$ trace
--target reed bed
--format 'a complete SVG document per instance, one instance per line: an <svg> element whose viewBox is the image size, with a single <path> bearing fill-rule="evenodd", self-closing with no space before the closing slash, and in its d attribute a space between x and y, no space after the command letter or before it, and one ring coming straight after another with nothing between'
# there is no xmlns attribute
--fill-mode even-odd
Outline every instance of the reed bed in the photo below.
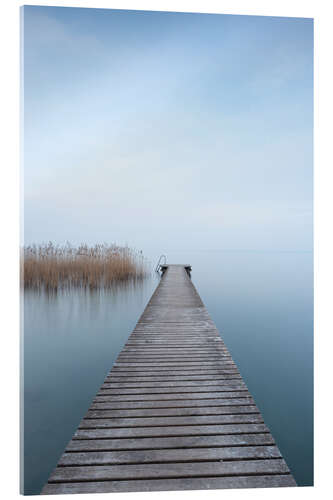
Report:
<svg viewBox="0 0 333 500"><path fill-rule="evenodd" d="M104 243L93 246L82 244L76 247L68 243L62 246L56 245L51 242L47 244L32 245L23 247L22 271L23 275L21 282L25 288L42 289L56 291L61 288L83 287L88 289L109 288L120 282L133 281L144 278L148 272L146 262L141 253L126 247L121 247Z"/></svg>

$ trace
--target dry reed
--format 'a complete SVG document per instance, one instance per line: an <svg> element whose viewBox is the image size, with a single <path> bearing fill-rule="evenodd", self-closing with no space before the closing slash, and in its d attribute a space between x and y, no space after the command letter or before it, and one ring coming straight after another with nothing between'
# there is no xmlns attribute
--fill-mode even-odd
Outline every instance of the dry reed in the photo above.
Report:
<svg viewBox="0 0 333 500"><path fill-rule="evenodd" d="M121 281L125 281L141 279L147 274L146 264L141 252L137 252L127 247L120 247L115 245L99 244L91 247L85 244L75 247L68 243L63 246L56 245L51 242L47 244L32 245L23 247L22 271L23 275L21 281L25 288L31 288L51 290L57 290L61 288L81 287L95 289L100 287L107 288Z"/></svg>

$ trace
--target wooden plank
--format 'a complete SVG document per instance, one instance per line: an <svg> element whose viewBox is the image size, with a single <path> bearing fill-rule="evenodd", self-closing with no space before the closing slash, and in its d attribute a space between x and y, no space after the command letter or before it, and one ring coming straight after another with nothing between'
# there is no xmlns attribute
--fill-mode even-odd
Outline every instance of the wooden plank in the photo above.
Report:
<svg viewBox="0 0 333 500"><path fill-rule="evenodd" d="M215 337L210 339L203 335L201 337L197 336L194 336L183 338L179 335L172 337L164 335L157 338L153 337L150 337L149 340L137 339L134 338L130 340L132 341L125 344L125 348L131 347L140 348L154 348L158 349L164 346L178 348L184 346L188 349L194 349L203 347L210 348L219 348L227 350L225 345L219 337Z"/></svg>
<svg viewBox="0 0 333 500"><path fill-rule="evenodd" d="M167 341L175 345L183 343L191 345L197 343L199 344L204 343L209 345L212 344L217 344L226 347L222 339L218 333L203 331L193 331L183 332L178 328L173 331L175 332L165 331L148 331L145 328L145 333L133 333L125 345L158 345Z"/></svg>
<svg viewBox="0 0 333 500"><path fill-rule="evenodd" d="M124 346L124 350L132 349L141 350L154 349L158 350L165 349L183 349L193 351L202 349L205 350L220 350L228 353L228 350L222 342L218 342L217 339L209 341L203 338L201 339L197 337L189 339L183 339L178 336L177 341L167 337L160 338L159 340L155 339L151 341L137 341L129 343Z"/></svg>
<svg viewBox="0 0 333 500"><path fill-rule="evenodd" d="M74 434L73 439L100 439L119 438L142 437L155 437L159 436L164 437L199 435L216 434L235 434L256 432L261 433L269 431L264 424L257 424L253 423L245 424L238 424L212 425L198 425L178 426L158 427L137 427L117 428L95 429L78 429Z"/></svg>
<svg viewBox="0 0 333 500"><path fill-rule="evenodd" d="M185 462L188 461L194 462L224 460L264 459L275 458L282 458L277 446L244 446L242 447L200 448L175 449L163 450L147 450L102 452L64 453L59 462L59 465L64 466L97 465L107 465L143 463Z"/></svg>
<svg viewBox="0 0 333 500"><path fill-rule="evenodd" d="M55 483L46 485L41 494L60 494L93 493L139 492L161 491L194 490L219 489L256 488L290 487L297 486L291 474L285 475L240 476L232 477L183 478L179 479L145 480L119 481L85 482L61 483Z"/></svg>
<svg viewBox="0 0 333 500"><path fill-rule="evenodd" d="M177 350L170 350L164 349L156 351L156 350L147 349L138 351L139 350L128 350L124 351L118 356L117 361L122 358L129 357L131 358L136 357L138 360L138 354L140 355L140 359L144 359L149 358L154 362L154 359L169 358L174 358L181 359L192 358L197 359L195 358L203 359L209 357L216 358L222 360L232 360L231 356L227 353L220 350L214 349L209 350L207 349L201 349L194 351L190 351L183 348L181 351Z"/></svg>
<svg viewBox="0 0 333 500"><path fill-rule="evenodd" d="M168 337L146 341L140 340L133 340L129 343L125 344L124 349L130 348L141 349L150 349L173 348L178 349L184 347L189 350L194 350L203 348L206 349L221 349L226 351L227 349L223 342L217 338L209 341L206 337L199 338L197 337L186 340L182 340L179 335L176 339L173 340Z"/></svg>
<svg viewBox="0 0 333 500"><path fill-rule="evenodd" d="M217 354L188 355L184 354L182 357L180 354L171 355L173 354L158 355L150 354L141 355L137 353L135 354L126 354L122 355L117 358L117 362L126 363L138 363L147 365L156 362L160 362L164 364L171 362L172 363L177 362L178 364L183 363L192 362L190 363L201 361L201 362L206 361L212 362L215 361L231 361L231 358L228 356L222 357Z"/></svg>
<svg viewBox="0 0 333 500"><path fill-rule="evenodd" d="M136 338L140 337L144 340L151 340L153 336L167 336L174 337L178 342L178 334L185 337L188 336L200 336L206 338L219 338L222 343L223 339L217 330L212 328L191 326L187 327L183 325L177 325L174 327L170 327L170 325L150 326L146 324L139 330L134 330L132 335L128 338L127 343L133 342Z"/></svg>
<svg viewBox="0 0 333 500"><path fill-rule="evenodd" d="M143 369L139 367L131 368L127 370L126 368L114 367L112 371L112 375L119 376L123 374L135 376L163 376L161 375L167 376L171 375L175 376L204 375L226 374L230 374L239 373L237 367L225 368L219 368L195 369L189 368L187 369L183 367L178 369L179 368L175 368L167 369L169 368L153 369L153 368L148 370L146 367Z"/></svg>
<svg viewBox="0 0 333 500"><path fill-rule="evenodd" d="M102 385L98 394L103 395L109 394L112 395L127 395L131 394L135 395L140 394L158 395L163 394L170 394L175 393L180 394L206 392L204 393L215 392L219 392L234 391L247 390L245 384L240 380L226 380L220 385L204 385L206 384L191 386L181 386L172 387L174 386L160 387L149 387L127 388L125 385L120 388L113 388L113 385L106 383Z"/></svg>
<svg viewBox="0 0 333 500"><path fill-rule="evenodd" d="M141 378L164 377L164 378L169 377L177 378L190 377L192 380L192 377L206 377L214 378L219 375L222 376L231 376L235 374L239 375L239 372L237 368L232 369L194 370L167 370L159 371L153 370L148 372L144 371L137 370L133 373L130 369L130 371L115 369L107 375L106 379L109 378L130 377Z"/></svg>
<svg viewBox="0 0 333 500"><path fill-rule="evenodd" d="M189 362L191 364L201 362L216 362L222 361L226 363L233 363L231 356L220 356L216 353L199 355L195 354L191 354L182 356L179 354L148 354L141 355L137 353L135 354L126 354L122 355L117 358L117 363L138 363L146 365L144 366L150 365L154 363L161 363L163 367L165 364L175 363L179 364L184 363L186 367Z"/></svg>
<svg viewBox="0 0 333 500"><path fill-rule="evenodd" d="M186 349L184 346L176 349L162 348L145 348L139 349L135 348L131 349L123 350L120 356L131 356L135 355L155 357L156 356L176 356L182 358L185 356L201 356L199 357L207 356L211 356L218 357L222 362L225 358L232 359L230 354L220 348L218 349L198 348L200 349Z"/></svg>
<svg viewBox="0 0 333 500"><path fill-rule="evenodd" d="M158 408L197 408L204 407L209 408L215 406L245 405L252 404L253 400L249 394L244 397L204 399L206 398L196 399L186 399L182 398L179 400L161 400L139 401L115 401L109 397L100 397L95 399L90 408L93 409L134 409L143 408L147 409Z"/></svg>
<svg viewBox="0 0 333 500"><path fill-rule="evenodd" d="M155 388L186 387L199 388L213 386L221 386L221 384L225 385L227 382L229 386L230 385L238 385L242 379L240 377L236 378L218 380L209 380L189 381L151 381L141 382L137 381L135 382L111 382L112 379L109 378L110 382L105 382L101 388Z"/></svg>
<svg viewBox="0 0 333 500"><path fill-rule="evenodd" d="M178 417L178 416L157 417L153 416L152 417L128 418L110 418L106 417L92 418L86 418L82 419L79 425L79 429L116 428L141 427L154 426L154 427L163 426L174 426L201 425L241 423L262 423L264 418L259 414L229 414L225 415L206 415Z"/></svg>
<svg viewBox="0 0 333 500"><path fill-rule="evenodd" d="M147 449L154 449L199 448L222 447L259 445L271 445L275 444L273 439L269 432L264 433L238 434L223 434L190 436L163 437L118 439L99 439L77 440L71 440L66 448L66 452L103 451L124 450Z"/></svg>
<svg viewBox="0 0 333 500"><path fill-rule="evenodd" d="M95 400L96 402L107 401L112 401L116 402L125 401L133 402L140 401L162 401L183 400L181 401L196 399L219 399L224 397L229 399L232 398L237 398L245 396L250 396L249 392L245 389L241 391L233 391L230 387L230 390L219 391L182 393L160 394L139 394L117 395L107 394L106 391L102 391L96 395Z"/></svg>
<svg viewBox="0 0 333 500"><path fill-rule="evenodd" d="M95 481L134 479L168 478L205 476L211 476L218 475L222 476L256 474L282 474L290 472L283 459L276 459L267 459L252 461L253 460L222 462L191 462L187 463L147 464L100 466L62 467L57 467L50 477L49 482Z"/></svg>
<svg viewBox="0 0 333 500"><path fill-rule="evenodd" d="M228 350L222 340L216 337L207 338L206 336L190 336L184 337L180 335L175 336L163 335L157 336L149 336L150 340L144 340L141 338L134 338L124 346L127 348L155 348L157 349L165 347L174 348L184 347L190 349L200 348L200 347L213 349L217 347L226 351Z"/></svg>
<svg viewBox="0 0 333 500"><path fill-rule="evenodd" d="M220 375L214 374L214 379L212 379L212 374L202 375L198 375L178 376L172 375L156 376L154 375L138 376L122 375L124 376L114 375L113 373L106 377L105 381L113 384L120 383L127 383L131 385L134 384L143 382L144 383L149 383L161 382L161 387L166 383L171 382L175 383L190 382L216 382L226 380L237 380L241 379L240 373L236 373Z"/></svg>
<svg viewBox="0 0 333 500"><path fill-rule="evenodd" d="M199 343L204 342L217 342L223 345L225 345L223 340L218 331L210 329L195 329L192 327L186 330L183 328L178 326L172 330L170 327L162 327L158 329L155 328L151 329L146 325L142 331L134 331L132 335L128 339L125 345L137 342L150 343L148 342L162 341L168 337L173 343L179 343L182 339L185 341L190 341L193 339Z"/></svg>
<svg viewBox="0 0 333 500"><path fill-rule="evenodd" d="M177 349L184 347L187 349L192 350L204 348L207 349L220 349L227 351L226 347L220 338L217 337L213 339L209 340L206 336L199 337L197 336L184 339L179 335L173 338L166 336L159 337L158 339L152 338L148 340L143 340L133 339L125 345L124 349L132 348L137 349L160 349L164 347L170 349L172 348Z"/></svg>
<svg viewBox="0 0 333 500"><path fill-rule="evenodd" d="M184 339L178 336L177 341L169 337L165 337L148 341L137 341L126 344L123 350L134 349L142 350L149 349L162 349L166 348L171 349L176 349L183 348L188 350L213 349L218 349L228 353L227 347L221 342L218 342L217 339L209 341L203 338L201 339L197 337L196 338Z"/></svg>
<svg viewBox="0 0 333 500"><path fill-rule="evenodd" d="M214 414L219 415L228 414L259 413L259 411L255 405L236 405L232 406L201 407L184 408L144 409L115 410L109 410L101 408L92 409L88 410L85 418L106 418L139 417L178 416L212 415Z"/></svg>
<svg viewBox="0 0 333 500"><path fill-rule="evenodd" d="M182 331L190 330L191 331L199 330L200 331L212 331L218 333L218 331L213 321L205 319L203 320L197 319L194 321L190 321L172 322L160 321L156 320L154 323L146 322L141 318L137 324L133 331L135 333L139 331L145 332L146 330L151 331L155 331L159 329L164 329L168 328L170 331L178 329ZM148 304L148 307L151 307L151 304Z"/></svg>
<svg viewBox="0 0 333 500"><path fill-rule="evenodd" d="M136 348L132 347L122 351L119 356L132 356L138 353L142 356L176 356L180 357L187 356L207 356L212 355L217 356L223 358L231 358L230 354L225 349L221 348L211 348L207 347L197 348L188 348L184 346L178 348L162 347L157 348L149 347Z"/></svg>
<svg viewBox="0 0 333 500"><path fill-rule="evenodd" d="M144 335L140 336L137 334L132 336L130 340L124 346L152 346L157 347L161 345L167 343L171 345L178 346L184 344L189 347L195 345L202 345L202 344L210 346L218 345L219 346L225 347L225 345L221 338L217 335L214 336L210 334L208 337L207 334L196 334L192 333L186 335L179 333L171 335L171 334L162 333L158 335L156 334Z"/></svg>
<svg viewBox="0 0 333 500"><path fill-rule="evenodd" d="M143 362L144 363L135 362L131 363L121 362L114 363L114 367L121 368L138 368L142 369L144 367L145 370L156 368L161 369L167 367L179 367L180 363L178 362L153 362L149 363ZM218 360L213 362L205 361L201 361L196 362L190 361L183 361L182 364L184 367L193 369L197 368L212 367L227 367L231 368L236 366L234 362L228 361L220 361Z"/></svg>

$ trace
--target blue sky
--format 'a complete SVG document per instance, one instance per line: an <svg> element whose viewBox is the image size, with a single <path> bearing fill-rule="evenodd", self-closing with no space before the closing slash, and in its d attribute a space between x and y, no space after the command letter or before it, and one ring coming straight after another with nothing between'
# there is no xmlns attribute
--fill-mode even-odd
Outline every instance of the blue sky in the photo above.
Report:
<svg viewBox="0 0 333 500"><path fill-rule="evenodd" d="M52 240L56 242L107 242L127 243L146 252L194 249L312 250L313 23L311 19L125 11L74 8L24 7L24 226L26 243Z"/></svg>

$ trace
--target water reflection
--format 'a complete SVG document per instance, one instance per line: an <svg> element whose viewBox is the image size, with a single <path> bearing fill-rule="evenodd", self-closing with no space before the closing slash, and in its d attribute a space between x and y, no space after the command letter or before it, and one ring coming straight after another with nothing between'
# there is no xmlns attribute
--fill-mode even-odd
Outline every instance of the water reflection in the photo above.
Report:
<svg viewBox="0 0 333 500"><path fill-rule="evenodd" d="M158 277L151 275L148 279L119 284L111 288L94 290L85 289L65 290L54 293L39 291L25 290L23 299L24 303L24 428L25 494L38 494L91 402L91 401L135 325L156 286Z"/></svg>

